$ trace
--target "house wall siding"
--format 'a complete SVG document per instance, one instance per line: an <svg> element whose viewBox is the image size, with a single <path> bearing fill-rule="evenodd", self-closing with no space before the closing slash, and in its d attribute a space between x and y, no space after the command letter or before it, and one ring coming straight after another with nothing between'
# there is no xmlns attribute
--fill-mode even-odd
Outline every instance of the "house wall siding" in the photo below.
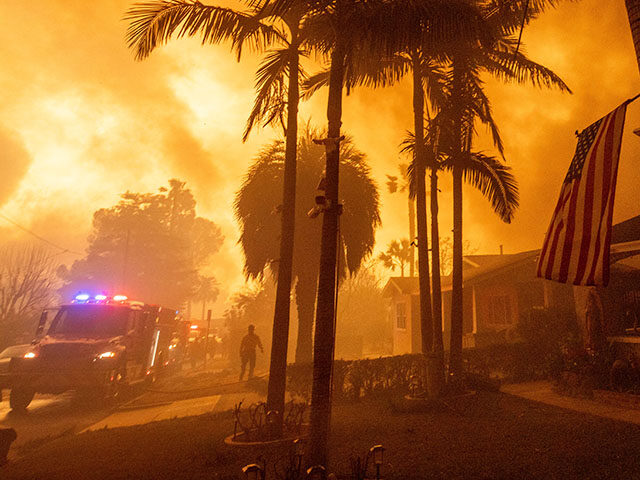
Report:
<svg viewBox="0 0 640 480"><path fill-rule="evenodd" d="M411 353L412 338L411 303L411 299L409 295L396 294L391 299L391 308L390 312L393 329L393 355L399 355L407 353ZM405 309L406 315L405 328L398 328L398 304L403 304Z"/></svg>

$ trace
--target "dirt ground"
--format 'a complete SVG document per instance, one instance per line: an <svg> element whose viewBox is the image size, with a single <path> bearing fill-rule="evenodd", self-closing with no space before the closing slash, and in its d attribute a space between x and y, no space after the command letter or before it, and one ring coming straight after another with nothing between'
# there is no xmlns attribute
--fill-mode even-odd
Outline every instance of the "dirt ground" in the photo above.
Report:
<svg viewBox="0 0 640 480"><path fill-rule="evenodd" d="M383 475L386 479L460 478L469 479L624 479L640 478L640 427L545 405L499 393L481 393L447 402L420 412L408 413L398 401L388 399L368 400L353 404L335 406L331 444L331 468L341 476L350 473L349 457L365 453L373 444L383 444L386 448ZM0 469L0 478L7 479L217 479L242 478L239 471L243 465L255 462L261 454L270 466L274 458L284 454L284 450L229 447L222 442L233 430L233 420L230 412L157 422L140 426L91 432L62 438L26 453L24 457Z"/></svg>

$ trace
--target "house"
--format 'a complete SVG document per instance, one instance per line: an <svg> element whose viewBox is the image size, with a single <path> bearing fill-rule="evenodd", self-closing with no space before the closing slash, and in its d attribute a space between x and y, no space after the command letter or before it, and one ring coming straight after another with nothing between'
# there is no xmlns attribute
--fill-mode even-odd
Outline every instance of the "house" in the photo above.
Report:
<svg viewBox="0 0 640 480"><path fill-rule="evenodd" d="M389 308L388 312L393 333L393 355L422 352L421 343L419 301L419 290L418 277L391 277L383 289L383 296L389 299Z"/></svg>
<svg viewBox="0 0 640 480"><path fill-rule="evenodd" d="M510 341L515 338L515 330L520 316L528 313L536 307L547 307L574 301L571 287L536 278L535 273L538 250L514 254L488 255L468 255L463 257L463 348L469 348ZM421 352L419 314L419 287L417 277L391 277L383 292L390 300L390 314L393 318L393 354ZM446 349L450 338L452 280L450 275L442 278L443 329Z"/></svg>
<svg viewBox="0 0 640 480"><path fill-rule="evenodd" d="M540 250L533 250L514 254L494 255L468 255L463 257L463 348L471 348L496 343L508 342L515 339L515 329L520 318L537 308L559 307L574 308L580 325L584 328L585 322L586 301L590 287L578 287L536 278L536 266ZM602 303L603 320L606 334L611 342L635 344L640 358L640 215L613 226L611 252L611 278L609 286L597 288ZM393 354L421 352L419 313L419 286L417 277L391 277L382 292L390 301L389 313L393 326ZM451 276L442 277L443 328L446 349L450 335L451 315Z"/></svg>
<svg viewBox="0 0 640 480"><path fill-rule="evenodd" d="M600 287L596 289L602 304L602 313L604 332L619 358L633 356L640 358L640 215L613 226L611 252L611 272L609 285L605 287ZM581 325L586 323L586 306L589 287L574 287L576 312Z"/></svg>

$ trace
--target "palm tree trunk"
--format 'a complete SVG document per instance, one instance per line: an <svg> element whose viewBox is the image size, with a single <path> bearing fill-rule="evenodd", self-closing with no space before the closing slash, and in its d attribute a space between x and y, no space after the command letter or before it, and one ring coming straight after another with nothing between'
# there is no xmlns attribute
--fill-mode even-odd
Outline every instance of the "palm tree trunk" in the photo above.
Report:
<svg viewBox="0 0 640 480"><path fill-rule="evenodd" d="M420 301L420 319L422 342L422 353L426 354L432 350L432 321L428 250L428 230L426 210L426 187L425 183L426 165L424 138L424 93L422 85L421 58L419 52L413 52L412 57L413 79L413 100L415 140L416 184L417 233L418 239L418 266Z"/></svg>
<svg viewBox="0 0 640 480"><path fill-rule="evenodd" d="M440 395L444 387L445 380L444 363L444 351L442 327L442 307L440 265L439 233L438 216L438 185L437 168L432 168L430 185L431 189L431 225L432 250L432 284L433 292L432 296L433 304L433 346L436 372L432 378L434 379L433 390L429 395L436 396Z"/></svg>
<svg viewBox="0 0 640 480"><path fill-rule="evenodd" d="M635 50L636 54L637 63L640 70L640 0L625 0L628 16L630 26Z"/></svg>
<svg viewBox="0 0 640 480"><path fill-rule="evenodd" d="M310 461L312 465L326 465L331 412L331 383L335 338L335 309L337 242L339 206L338 199L340 127L341 127L342 93L344 73L345 47L341 42L337 31L338 40L331 57L327 114L328 120L328 133L325 141L326 155L326 195L327 207L323 215L321 246L320 271L319 275L314 344L314 359L311 410L310 443L313 447L310 453Z"/></svg>
<svg viewBox="0 0 640 480"><path fill-rule="evenodd" d="M450 372L456 379L459 378L462 372L462 348L463 326L463 299L462 252L462 170L459 165L454 164L453 169L453 262L452 285L451 336L450 349Z"/></svg>
<svg viewBox="0 0 640 480"><path fill-rule="evenodd" d="M315 300L317 283L317 278L313 277L309 278L302 276L298 276L295 290L298 316L298 330L295 361L297 363L311 363L313 359L312 357L313 347L313 327Z"/></svg>
<svg viewBox="0 0 640 480"><path fill-rule="evenodd" d="M408 197L409 226L410 257L410 277L415 277L415 249L414 245L415 237L415 218L416 216L414 199L409 196Z"/></svg>
<svg viewBox="0 0 640 480"><path fill-rule="evenodd" d="M278 422L274 434L281 436L285 399L287 358L290 312L290 296L292 277L295 218L297 131L297 119L299 96L298 78L299 74L299 66L298 45L292 41L290 47L289 79L288 92L286 146L285 152L282 221L280 244L280 260L278 268L277 286L272 340L267 402L268 410L278 412L277 418Z"/></svg>

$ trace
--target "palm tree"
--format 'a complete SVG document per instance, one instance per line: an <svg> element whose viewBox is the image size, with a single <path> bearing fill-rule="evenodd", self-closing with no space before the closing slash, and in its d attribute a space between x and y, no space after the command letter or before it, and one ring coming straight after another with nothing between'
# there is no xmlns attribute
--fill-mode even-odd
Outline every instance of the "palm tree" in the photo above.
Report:
<svg viewBox="0 0 640 480"><path fill-rule="evenodd" d="M378 0L356 2L347 0L317 0L312 2L321 21L329 26L322 29L324 35L318 44L330 57L328 105L327 110L328 123L327 138L323 140L326 151L326 196L328 208L324 210L316 319L316 332L314 346L314 369L312 393L310 442L315 446L310 460L317 464L326 464L331 401L330 392L335 336L334 322L336 271L336 242L338 214L339 148L342 111L342 92L349 72L348 66L357 64L356 58L372 61L382 57L392 57L397 51L412 52L421 45L443 46L456 39L479 38L484 33L478 12L465 1L449 1L437 0L418 2L411 0L389 2ZM420 242L426 251L425 229L420 233L420 217L418 217L419 272L421 276L421 318L427 319L430 312L429 289L424 289L424 282L428 280L428 265L425 270L425 256L420 260ZM266 0L270 8L285 9L296 0ZM423 337L423 346L428 343ZM423 143L418 142L420 151Z"/></svg>
<svg viewBox="0 0 640 480"><path fill-rule="evenodd" d="M313 142L312 138L320 134L307 128L299 140L296 222L293 276L295 280L295 294L298 312L298 338L296 352L296 362L311 362L314 308L317 290L320 250L318 239L320 232L320 223L307 217L307 213L315 206L313 193L323 175L323 148ZM236 195L235 214L241 226L240 240L245 256L245 274L249 277L260 278L268 266L275 274L278 264L277 234L278 230L276 193L281 186L284 151L282 141L273 143L263 150L251 167L241 188ZM355 273L363 260L371 254L374 243L374 233L380 223L377 188L371 179L364 155L354 148L349 138L341 143L341 168L344 176L339 195L344 205L340 230L340 250L339 273L343 277L348 272Z"/></svg>
<svg viewBox="0 0 640 480"><path fill-rule="evenodd" d="M404 273L405 265L411 262L412 259L411 254L411 246L408 239L403 239L399 241L395 240L389 243L387 250L379 254L378 258L386 268L390 268L394 272L396 267L400 267L401 277L404 277Z"/></svg>
<svg viewBox="0 0 640 480"><path fill-rule="evenodd" d="M193 296L193 301L202 301L202 314L201 319L204 320L205 318L206 303L210 301L215 301L219 293L218 284L214 277L199 276L198 279L198 284Z"/></svg>
<svg viewBox="0 0 640 480"><path fill-rule="evenodd" d="M494 144L503 158L504 148L491 108L489 100L484 92L480 73L487 72L505 81L521 83L529 82L536 86L556 87L563 91L571 92L566 84L552 71L528 59L520 50L520 43L507 32L511 31L506 27L490 48L458 49L452 56L445 86L446 100L439 114L437 129L439 133L440 147L449 158L443 165L453 173L453 254L450 373L454 379L462 373L462 323L463 319L462 280L462 182L465 178L476 186L492 202L492 207L502 220L509 223L518 204L517 185L509 170L495 158L471 151L475 130L475 125L478 121L488 126L491 132Z"/></svg>
<svg viewBox="0 0 640 480"><path fill-rule="evenodd" d="M135 4L124 18L131 21L127 34L128 46L135 48L137 59L144 59L159 45L165 43L172 37L201 36L203 43L218 43L230 40L239 60L245 46L255 50L263 51L270 47L256 75L257 96L242 139L246 140L253 127L262 121L265 126L279 121L284 127L286 138L281 217L280 246L274 319L268 395L267 403L270 410L282 413L284 409L288 341L294 241L296 176L297 119L299 99L299 80L304 74L299 65L300 55L306 55L303 45L305 40L304 25L305 5L297 4L283 11L257 8L256 2L250 2L251 10L243 12L217 6L204 5L198 1L168 0L153 0L149 3ZM283 119L286 109L286 127Z"/></svg>
<svg viewBox="0 0 640 480"><path fill-rule="evenodd" d="M410 193L410 185L408 173L408 164L401 164L398 166L400 173L400 177L392 175L386 175L387 179L386 185L390 193L402 192L407 194L408 202L409 234L409 251L410 257L408 262L409 264L409 276L412 277L415 275L415 223L416 214L414 197ZM402 181L398 182L400 178Z"/></svg>
<svg viewBox="0 0 640 480"><path fill-rule="evenodd" d="M440 73L434 61L423 52L424 45L428 45L433 56L443 55L446 59L446 51L454 39L459 43L468 40L487 41L483 28L479 23L479 12L465 3L449 2L396 2L394 11L386 14L385 18L389 24L385 33L394 32L394 27L387 18L401 18L399 28L410 38L408 42L389 41L393 48L387 48L382 55L372 53L360 44L351 48L351 56L346 59L344 70L345 77L344 82L348 89L358 85L382 87L392 84L411 71L413 75L413 107L415 131L420 133L414 143L416 147L416 168L424 172L427 164L427 152L423 141L425 102L425 89L432 101L436 101L439 90L431 88L432 76L438 77ZM422 347L425 354L432 349L433 328L428 253L428 232L426 213L426 192L423 174L415 176L417 185L415 190L418 231L418 262L420 293L420 312ZM312 76L306 84L309 95L320 87L329 84L332 70ZM370 21L368 29L377 23ZM443 361L440 369L444 373Z"/></svg>

